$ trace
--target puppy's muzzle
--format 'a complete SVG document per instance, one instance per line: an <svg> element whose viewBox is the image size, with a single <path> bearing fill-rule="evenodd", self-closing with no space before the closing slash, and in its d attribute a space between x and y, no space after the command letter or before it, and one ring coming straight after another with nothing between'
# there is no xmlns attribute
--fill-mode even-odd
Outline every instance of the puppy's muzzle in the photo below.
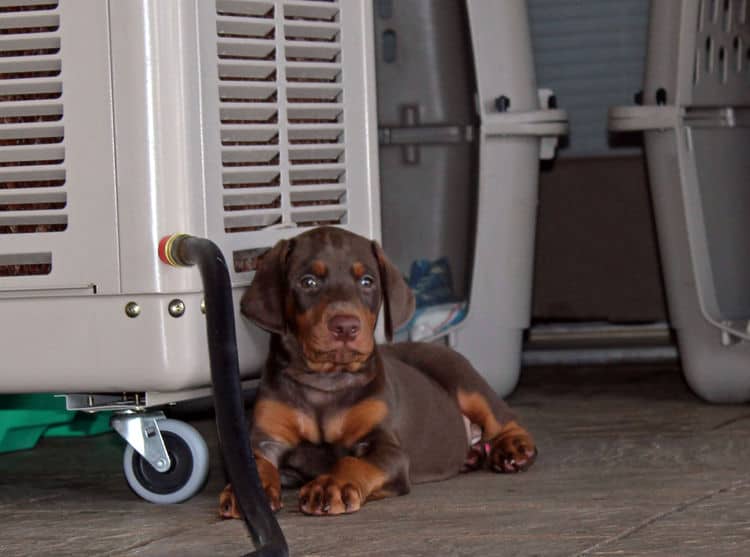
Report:
<svg viewBox="0 0 750 557"><path fill-rule="evenodd" d="M327 327L333 339L337 341L348 342L355 340L361 331L361 321L356 315L336 314L328 320Z"/></svg>

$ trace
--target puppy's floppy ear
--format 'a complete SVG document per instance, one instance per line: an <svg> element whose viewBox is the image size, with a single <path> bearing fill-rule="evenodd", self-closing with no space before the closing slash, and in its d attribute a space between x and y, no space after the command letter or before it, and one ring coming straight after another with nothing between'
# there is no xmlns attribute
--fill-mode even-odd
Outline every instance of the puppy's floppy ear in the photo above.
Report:
<svg viewBox="0 0 750 557"><path fill-rule="evenodd" d="M287 286L286 275L286 262L293 246L293 240L281 240L270 250L261 257L253 280L241 299L240 305L241 313L261 327L272 332L283 333L286 328L286 322L284 314L285 295Z"/></svg>
<svg viewBox="0 0 750 557"><path fill-rule="evenodd" d="M376 241L372 241L372 248L378 264L383 297L386 339L390 342L393 337L393 331L409 321L415 310L415 299L413 294L399 270L388 260L380 246Z"/></svg>

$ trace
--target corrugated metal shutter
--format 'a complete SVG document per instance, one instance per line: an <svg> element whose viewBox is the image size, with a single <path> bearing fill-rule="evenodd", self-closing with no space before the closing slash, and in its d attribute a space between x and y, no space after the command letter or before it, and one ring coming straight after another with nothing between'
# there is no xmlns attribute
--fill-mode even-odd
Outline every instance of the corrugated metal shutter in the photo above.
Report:
<svg viewBox="0 0 750 557"><path fill-rule="evenodd" d="M634 93L642 87L648 25L649 0L529 0L528 4L538 85L554 89L560 107L568 111L570 122L570 134L566 144L558 153L562 156L608 155L612 153L607 130L607 111L609 107L632 104ZM617 153L622 154L624 149L618 149Z"/></svg>

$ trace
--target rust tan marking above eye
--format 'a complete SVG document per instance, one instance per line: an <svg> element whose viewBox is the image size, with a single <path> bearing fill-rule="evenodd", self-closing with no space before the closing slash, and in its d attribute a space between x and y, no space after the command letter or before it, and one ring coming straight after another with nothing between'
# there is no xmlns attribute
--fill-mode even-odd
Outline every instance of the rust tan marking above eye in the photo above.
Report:
<svg viewBox="0 0 750 557"><path fill-rule="evenodd" d="M386 418L388 409L384 401L376 399L366 399L326 420L323 425L323 434L325 442L341 444L346 447L350 447L370 432Z"/></svg>
<svg viewBox="0 0 750 557"><path fill-rule="evenodd" d="M359 279L366 273L366 269L363 263L359 262L355 262L351 268L351 272L355 279Z"/></svg>
<svg viewBox="0 0 750 557"><path fill-rule="evenodd" d="M319 431L312 417L277 400L265 399L256 402L254 410L254 425L273 439L296 447L302 440L317 444L320 439Z"/></svg>
<svg viewBox="0 0 750 557"><path fill-rule="evenodd" d="M323 277L327 276L328 270L327 266L323 261L319 260L314 260L312 263L311 268L314 274L319 277Z"/></svg>
<svg viewBox="0 0 750 557"><path fill-rule="evenodd" d="M479 425L482 429L482 439L487 440L492 439L502 432L504 428L498 421L492 412L489 404L485 397L479 393L475 392L468 392L458 389L457 396L459 407L462 413L473 423Z"/></svg>

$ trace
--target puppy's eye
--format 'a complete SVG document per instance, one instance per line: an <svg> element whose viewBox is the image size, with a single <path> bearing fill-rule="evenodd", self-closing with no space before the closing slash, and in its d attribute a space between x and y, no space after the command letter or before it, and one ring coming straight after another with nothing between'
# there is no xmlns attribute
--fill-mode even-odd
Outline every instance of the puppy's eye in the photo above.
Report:
<svg viewBox="0 0 750 557"><path fill-rule="evenodd" d="M362 287L367 288L371 288L375 285L375 281L373 277L369 275L364 275L359 279L359 283Z"/></svg>
<svg viewBox="0 0 750 557"><path fill-rule="evenodd" d="M313 290L319 288L319 280L312 275L305 275L300 279L299 283L302 288L306 290Z"/></svg>

